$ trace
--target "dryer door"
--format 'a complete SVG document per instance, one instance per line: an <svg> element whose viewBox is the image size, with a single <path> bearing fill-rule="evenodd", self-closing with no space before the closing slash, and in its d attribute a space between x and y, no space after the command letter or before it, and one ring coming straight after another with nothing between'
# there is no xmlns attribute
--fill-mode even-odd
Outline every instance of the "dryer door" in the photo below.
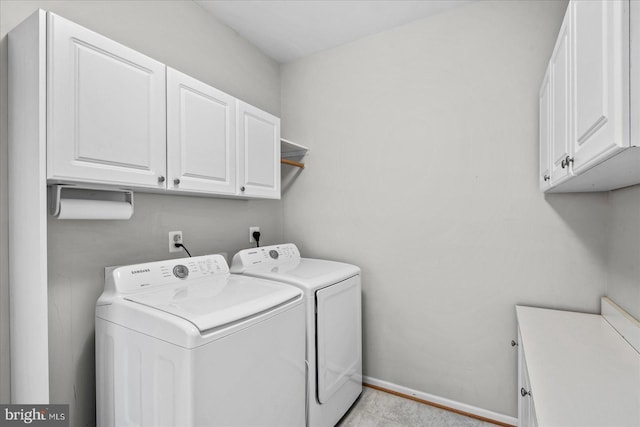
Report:
<svg viewBox="0 0 640 427"><path fill-rule="evenodd" d="M324 403L348 381L361 382L361 291L360 276L358 275L316 291L316 312L317 320L316 324L317 350L317 390L319 403Z"/></svg>

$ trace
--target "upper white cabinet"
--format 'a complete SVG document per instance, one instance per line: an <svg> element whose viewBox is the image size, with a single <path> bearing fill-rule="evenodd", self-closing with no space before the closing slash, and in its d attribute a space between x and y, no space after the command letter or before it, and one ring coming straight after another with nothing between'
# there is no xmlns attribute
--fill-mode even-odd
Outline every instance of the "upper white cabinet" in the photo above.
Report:
<svg viewBox="0 0 640 427"><path fill-rule="evenodd" d="M579 174L603 159L607 158L629 146L628 129L629 122L628 95L629 90L628 77L628 55L629 37L628 26L624 24L628 19L628 4L620 1L602 0L604 1L573 1L570 6L572 51L573 66L572 73L572 106L573 118L571 139L572 155L572 170L574 174Z"/></svg>
<svg viewBox="0 0 640 427"><path fill-rule="evenodd" d="M302 158L306 155L310 148L294 142L283 138L281 138L280 141L281 164L292 166L304 169L305 165L301 162Z"/></svg>
<svg viewBox="0 0 640 427"><path fill-rule="evenodd" d="M280 120L274 116L239 100L178 71L167 68L167 151L168 189L187 193L211 193L249 198L280 198Z"/></svg>
<svg viewBox="0 0 640 427"><path fill-rule="evenodd" d="M48 12L47 33L47 176L49 180L130 185L140 187L165 188L165 66L150 58L56 15Z"/></svg>
<svg viewBox="0 0 640 427"><path fill-rule="evenodd" d="M168 188L181 191L227 194L236 194L236 99L229 95L171 68L167 68L167 154Z"/></svg>
<svg viewBox="0 0 640 427"><path fill-rule="evenodd" d="M640 152L637 141L640 136L630 133L632 118L629 106L630 98L630 61L634 62L634 55L629 56L629 47L635 41L630 37L634 28L640 26L639 20L632 18L629 26L630 7L638 7L626 0L604 0L582 1L570 1L540 92L540 187L542 191L559 192L584 191L604 191L640 183Z"/></svg>
<svg viewBox="0 0 640 427"><path fill-rule="evenodd" d="M551 142L551 130L550 126L551 116L551 88L549 75L551 70L547 69L540 92L539 115L539 122L540 154L539 187L541 191L546 191L550 186L550 162L549 158L550 154L549 150Z"/></svg>
<svg viewBox="0 0 640 427"><path fill-rule="evenodd" d="M570 154L570 77L570 37L571 23L570 16L566 15L564 20L549 65L551 91L549 96L551 105L550 109L551 113L550 129L551 135L549 153L551 183L555 185L564 181L569 177L569 169L566 164L566 159Z"/></svg>
<svg viewBox="0 0 640 427"><path fill-rule="evenodd" d="M238 151L238 171L240 194L247 197L256 197L280 199L280 119L246 103L238 101L237 115Z"/></svg>
<svg viewBox="0 0 640 427"><path fill-rule="evenodd" d="M116 42L50 12L38 11L39 26L25 26L22 32L13 32L13 37L32 37L47 48L33 53L41 67L12 59L14 74L34 72L42 83L25 82L17 92L43 89L47 94L41 98L46 117L46 124L37 125L39 130L46 133L46 174L48 183L85 183L102 186L115 186L147 191L244 198L280 198L280 122L278 118Z"/></svg>

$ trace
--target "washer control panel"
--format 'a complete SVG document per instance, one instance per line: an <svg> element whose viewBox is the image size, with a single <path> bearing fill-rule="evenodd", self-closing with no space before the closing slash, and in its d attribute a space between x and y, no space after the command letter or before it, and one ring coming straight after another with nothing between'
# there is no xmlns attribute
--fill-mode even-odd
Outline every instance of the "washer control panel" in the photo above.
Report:
<svg viewBox="0 0 640 427"><path fill-rule="evenodd" d="M177 259L114 268L106 277L107 281L106 288L111 283L114 293L129 293L148 288L200 279L210 277L229 275L229 268L223 255L207 255L203 256Z"/></svg>
<svg viewBox="0 0 640 427"><path fill-rule="evenodd" d="M242 250L233 257L231 269L231 273L242 273L248 268L259 266L273 266L293 262L300 260L300 253L295 244L289 243L288 244L274 245Z"/></svg>
<svg viewBox="0 0 640 427"><path fill-rule="evenodd" d="M174 265L173 272L174 276L180 279L185 279L188 277L189 273L189 269L185 265L179 264L175 266Z"/></svg>

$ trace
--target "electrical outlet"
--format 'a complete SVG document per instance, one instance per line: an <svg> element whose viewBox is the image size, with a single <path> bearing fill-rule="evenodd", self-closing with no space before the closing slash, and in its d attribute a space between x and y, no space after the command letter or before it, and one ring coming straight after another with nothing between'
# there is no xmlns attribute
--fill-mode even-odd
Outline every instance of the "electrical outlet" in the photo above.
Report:
<svg viewBox="0 0 640 427"><path fill-rule="evenodd" d="M169 251L170 253L179 252L183 250L183 248L181 247L176 247L175 244L178 243L183 243L183 239L182 232L180 231L172 231L168 233L169 237Z"/></svg>
<svg viewBox="0 0 640 427"><path fill-rule="evenodd" d="M258 226L251 226L249 229L249 243L254 243L255 241L255 239L253 237L253 232L260 232L260 227Z"/></svg>

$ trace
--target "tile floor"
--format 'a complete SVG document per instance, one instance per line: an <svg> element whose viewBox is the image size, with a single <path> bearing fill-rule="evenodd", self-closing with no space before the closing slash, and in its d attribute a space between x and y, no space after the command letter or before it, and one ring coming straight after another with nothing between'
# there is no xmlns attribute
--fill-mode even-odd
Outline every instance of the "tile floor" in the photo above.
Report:
<svg viewBox="0 0 640 427"><path fill-rule="evenodd" d="M363 387L363 392L359 399L356 403L339 423L337 427L497 427L492 424L464 416L459 414L403 398L367 387Z"/></svg>

